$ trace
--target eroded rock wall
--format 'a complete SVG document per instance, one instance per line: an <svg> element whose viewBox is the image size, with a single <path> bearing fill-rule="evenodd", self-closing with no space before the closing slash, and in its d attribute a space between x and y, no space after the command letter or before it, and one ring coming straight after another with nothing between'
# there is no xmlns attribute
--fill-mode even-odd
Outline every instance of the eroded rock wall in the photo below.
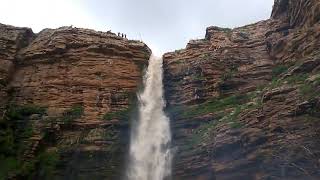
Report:
<svg viewBox="0 0 320 180"><path fill-rule="evenodd" d="M214 27L208 27L204 39L190 41L185 49L165 54L164 59L165 88L168 105L167 109L172 121L174 147L176 151L173 169L173 179L290 179L316 179L320 178L319 169L320 150L319 133L320 118L319 113L319 70L320 66L319 53L320 38L319 33L319 1L280 0L276 2L270 19L246 26L233 29Z"/></svg>
<svg viewBox="0 0 320 180"><path fill-rule="evenodd" d="M6 111L3 116L3 124L11 124L4 127L6 131L5 138L14 137L17 146L22 144L25 148L15 154L18 166L17 170L11 168L5 176L13 179L20 178L44 179L48 178L59 179L118 179L124 174L126 149L129 141L128 129L129 123L129 117L135 107L135 94L141 84L144 67L147 65L151 50L142 42L121 38L110 32L99 32L92 30L70 27L63 27L56 29L46 29L37 34L33 34L29 28L17 28L1 24L1 42L3 51L1 51L1 69L1 82L5 82L1 87L2 97L8 100ZM3 162L8 163L11 159L6 158ZM31 167L23 172L19 172L26 167ZM28 127L28 132L22 129Z"/></svg>
<svg viewBox="0 0 320 180"><path fill-rule="evenodd" d="M3 113L6 106L6 102L8 101L7 87L6 87L9 81L12 77L12 74L14 70L14 62L16 58L17 52L22 48L28 45L31 40L32 40L34 35L31 29L27 28L21 28L0 24L0 80L0 113L3 117Z"/></svg>
<svg viewBox="0 0 320 180"><path fill-rule="evenodd" d="M104 114L108 112L117 111L128 107L129 96L134 94L138 87L141 79L142 68L147 65L147 61L151 52L146 45L140 42L127 40L112 34L83 29L67 27L52 30L47 29L40 32L35 40L30 45L19 52L18 66L13 79L10 84L14 91L14 100L21 103L33 102L33 103L48 107L48 113L53 115L58 114L76 104L83 104L85 116L79 120L86 124L101 124L101 120Z"/></svg>

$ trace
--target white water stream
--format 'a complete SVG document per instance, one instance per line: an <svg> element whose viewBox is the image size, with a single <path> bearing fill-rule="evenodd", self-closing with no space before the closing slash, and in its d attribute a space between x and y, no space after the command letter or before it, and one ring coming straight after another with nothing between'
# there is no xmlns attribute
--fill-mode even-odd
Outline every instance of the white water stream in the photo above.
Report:
<svg viewBox="0 0 320 180"><path fill-rule="evenodd" d="M138 95L139 103L139 110L137 126L132 129L131 137L131 141L129 153L130 158L127 176L128 180L163 180L171 176L171 158L170 143L171 137L169 119L165 114L163 110L165 106L165 103L163 95L163 78L162 59L152 55L149 61L149 65L144 80L144 91Z"/></svg>

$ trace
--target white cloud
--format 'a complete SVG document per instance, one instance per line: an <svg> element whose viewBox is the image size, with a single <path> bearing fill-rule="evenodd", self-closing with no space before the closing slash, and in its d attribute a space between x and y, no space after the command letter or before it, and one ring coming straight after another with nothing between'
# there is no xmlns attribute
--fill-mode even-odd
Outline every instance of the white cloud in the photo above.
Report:
<svg viewBox="0 0 320 180"><path fill-rule="evenodd" d="M81 5L80 1L72 0L32 0L1 0L0 13L0 22L17 26L31 27L36 32L37 32L45 28L55 28L66 25L72 25L76 26L93 28L97 28L95 20Z"/></svg>
<svg viewBox="0 0 320 180"><path fill-rule="evenodd" d="M0 0L0 23L10 24L16 26L20 26L31 27L36 33L44 28L55 28L68 25L105 31L109 30L126 33L128 38L135 39L141 39L147 43L150 47L157 48L159 52L171 51L175 49L183 48L190 39L204 37L205 32L205 28L212 25L228 27L235 27L258 21L269 17L274 0L171 0Z"/></svg>

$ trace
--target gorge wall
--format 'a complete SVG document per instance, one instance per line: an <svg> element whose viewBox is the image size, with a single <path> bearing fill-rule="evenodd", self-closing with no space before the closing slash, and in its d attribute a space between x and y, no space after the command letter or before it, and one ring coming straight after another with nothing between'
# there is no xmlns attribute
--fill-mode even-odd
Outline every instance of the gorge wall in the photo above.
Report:
<svg viewBox="0 0 320 180"><path fill-rule="evenodd" d="M320 73L320 0L276 0L270 19L234 29L215 27L208 27L204 39L191 40L184 49L164 54L164 85L167 104L166 112L170 116L173 136L173 179L194 180L216 179L221 180L247 179L260 180L281 179L300 180L320 178ZM21 28L0 24L0 179L119 179L124 171L130 121L130 115L135 113L135 94L139 88L144 68L148 63L151 51L144 43L119 37L110 32L99 32L91 30L71 27L63 27L56 29L46 29L36 34L29 28Z"/></svg>
<svg viewBox="0 0 320 180"><path fill-rule="evenodd" d="M42 179L110 179L119 178L124 168L124 157L129 139L128 134L128 126L129 114L134 107L135 95L141 82L143 69L147 64L151 51L144 43L119 37L110 32L99 32L91 30L69 27L64 27L57 29L46 29L37 34L33 33L31 29L14 27L0 24L0 35L1 99L1 145L1 170L0 179L7 177L11 179L21 178Z"/></svg>
<svg viewBox="0 0 320 180"><path fill-rule="evenodd" d="M234 29L214 27L207 27L205 39L191 40L184 49L164 54L164 66L166 97L168 104L167 111L171 117L175 156L173 172L173 179L215 179L219 180L248 179L319 179L320 175L320 133L319 129L320 121L320 73L320 2L316 0L276 0L272 14L270 19Z"/></svg>

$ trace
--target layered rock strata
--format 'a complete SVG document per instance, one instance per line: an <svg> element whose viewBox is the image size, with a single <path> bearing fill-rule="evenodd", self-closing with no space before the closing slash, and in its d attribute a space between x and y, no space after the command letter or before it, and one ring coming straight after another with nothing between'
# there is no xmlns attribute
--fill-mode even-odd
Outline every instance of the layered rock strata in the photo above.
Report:
<svg viewBox="0 0 320 180"><path fill-rule="evenodd" d="M176 152L173 169L173 179L215 179L219 180L244 179L316 179L320 178L319 169L320 150L319 113L319 92L320 44L319 1L314 0L277 0L270 19L234 29L214 27L207 27L205 39L191 40L184 49L164 54L165 91L168 104L167 112L171 117L173 132L173 139Z"/></svg>
<svg viewBox="0 0 320 180"><path fill-rule="evenodd" d="M69 27L63 27L56 29L46 29L36 34L32 33L31 29L25 28L17 28L0 24L1 44L1 86L1 102L4 121L15 121L9 126L5 126L7 131L11 129L22 129L18 125L30 127L30 135L21 138L17 132L12 135L18 143L28 147L22 152L17 154L21 165L35 166L35 171L31 170L26 173L11 171L6 177L21 178L43 179L47 178L48 173L40 167L43 157L48 157L41 154L48 152L58 157L49 167L53 169L50 178L61 179L116 179L120 177L124 169L125 153L129 141L128 132L129 114L135 106L135 93L139 88L142 78L143 68L147 65L151 50L142 42L121 38L110 32L101 32L85 29Z"/></svg>

